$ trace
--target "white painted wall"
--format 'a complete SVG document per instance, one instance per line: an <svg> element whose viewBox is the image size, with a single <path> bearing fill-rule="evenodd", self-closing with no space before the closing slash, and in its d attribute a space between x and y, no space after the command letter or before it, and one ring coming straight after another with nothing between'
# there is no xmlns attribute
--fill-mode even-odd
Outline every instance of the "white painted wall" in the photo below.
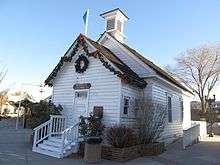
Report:
<svg viewBox="0 0 220 165"><path fill-rule="evenodd" d="M172 121L170 124L167 119L167 121L165 126L164 131L162 134L161 140L166 141L164 142L168 143L172 142L175 139L181 136L182 136L183 132L181 118L181 101L182 95L181 97L180 91L177 91L165 84L156 80L154 80L154 82L152 86L152 97L153 101L158 102L166 106L167 106L167 94L171 95L172 101Z"/></svg>
<svg viewBox="0 0 220 165"><path fill-rule="evenodd" d="M119 43L110 38L104 40L101 43L109 49L119 58L128 66L136 73L141 77L150 76L148 75L153 75L156 73L153 70L141 61L139 59L137 62L137 57L136 57L126 49L121 46L119 46ZM136 60L133 59L136 58Z"/></svg>
<svg viewBox="0 0 220 165"><path fill-rule="evenodd" d="M184 92L183 91L183 96L182 94L183 100L184 111L183 124L183 129L185 130L191 127L191 115L190 102L193 101L194 97L194 96L188 93Z"/></svg>
<svg viewBox="0 0 220 165"><path fill-rule="evenodd" d="M108 70L103 66L99 59L95 59L94 57L89 57L89 66L86 71L82 74L76 74L74 64L74 60L70 63L65 64L59 73L54 81L53 92L53 102L56 104L61 104L64 109L63 114L68 117L68 125L72 125L77 118L78 117L74 114L73 103L74 91L73 86L76 82L79 83L91 83L91 86L89 94L89 111L92 112L94 106L104 106L104 116L103 120L104 124L109 125L119 122L120 110L119 112L120 107L120 103L121 89L120 91L121 85L121 81L118 77Z"/></svg>
<svg viewBox="0 0 220 165"><path fill-rule="evenodd" d="M136 124L135 126L135 108L137 108L135 101L141 97L143 93L142 89L141 89L137 87L132 86L128 84L122 83L121 96L121 100L120 117L120 124L125 125L131 128L135 128ZM124 102L123 100L124 96L129 97L130 99L130 103L128 113L129 114L125 115L123 114Z"/></svg>

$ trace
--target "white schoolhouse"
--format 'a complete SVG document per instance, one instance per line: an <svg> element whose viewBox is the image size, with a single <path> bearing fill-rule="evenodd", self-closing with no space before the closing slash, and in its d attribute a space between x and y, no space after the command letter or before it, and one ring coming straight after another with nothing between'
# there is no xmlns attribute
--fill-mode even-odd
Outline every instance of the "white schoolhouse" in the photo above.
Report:
<svg viewBox="0 0 220 165"><path fill-rule="evenodd" d="M144 98L149 101L157 101L167 106L167 120L162 139L167 143L171 142L175 139L182 136L184 127L189 127L191 123L190 110L190 100L192 93L184 86L172 77L164 70L127 45L124 33L125 23L129 18L118 8L99 15L106 20L106 29L97 41L91 39L81 34L77 38L64 55L46 80L45 84L53 87L52 99L53 103L62 105L64 109L63 112L63 117L52 116L49 122L40 126L35 129L35 134L40 134L40 130L44 127L50 127L50 132L42 136L36 136L33 148L34 151L58 157L62 157L68 155L68 148L74 152L74 149L68 145L60 150L52 147L53 141L62 146L66 143L51 137L50 140L45 140L49 135L58 133L65 134L72 132L77 131L76 126L79 116L83 115L87 116L94 108L98 107L103 109L103 121L106 126L114 124L121 124L131 126L134 120L134 115L135 103L137 99Z"/></svg>

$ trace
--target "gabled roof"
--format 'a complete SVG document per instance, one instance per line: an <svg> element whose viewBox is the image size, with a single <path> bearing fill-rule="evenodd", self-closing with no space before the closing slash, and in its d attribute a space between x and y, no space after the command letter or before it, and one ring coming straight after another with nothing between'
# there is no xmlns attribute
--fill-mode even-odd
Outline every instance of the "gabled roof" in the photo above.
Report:
<svg viewBox="0 0 220 165"><path fill-rule="evenodd" d="M104 46L99 44L99 43L88 38L86 39L98 50L110 61L120 70L128 77L134 81L138 82L144 85L145 84L147 83L141 78L131 69L122 61L117 57L114 53Z"/></svg>
<svg viewBox="0 0 220 165"><path fill-rule="evenodd" d="M137 86L141 88L145 87L147 83L145 82L143 78L141 78L113 53L107 48L101 45L97 42L92 40L84 35L80 34L78 38L73 42L77 44L74 48L72 43L71 48L68 49L68 50L61 59L60 61L45 81L45 85L53 86L52 85L51 80L56 76L60 69L65 63L66 62L71 62L72 58L76 53L80 44L81 44L83 48L85 52L86 52L88 56L92 56L96 58L98 57L103 64L107 69L115 74L126 82ZM87 40L92 46L94 46L97 50L97 51L90 53L89 53L86 45L82 45L86 43ZM107 60L106 62L103 56L108 60L117 68L121 71L120 72L115 70ZM69 57L68 54L67 52L73 50L73 52L71 52Z"/></svg>
<svg viewBox="0 0 220 165"><path fill-rule="evenodd" d="M147 59L142 55L135 50L130 47L126 44L122 43L119 41L113 36L109 33L108 32L104 32L103 35L102 33L99 39L106 33L108 34L122 46L130 52L140 60L155 71L156 71L156 73L165 79L174 84L180 88L191 93L192 93L192 92L179 82L171 76L165 71L151 61Z"/></svg>
<svg viewBox="0 0 220 165"><path fill-rule="evenodd" d="M128 19L129 19L126 14L122 11L121 12L120 8L116 8L114 9L113 9L104 13L100 14L100 16L102 16L107 14L118 10L119 11Z"/></svg>

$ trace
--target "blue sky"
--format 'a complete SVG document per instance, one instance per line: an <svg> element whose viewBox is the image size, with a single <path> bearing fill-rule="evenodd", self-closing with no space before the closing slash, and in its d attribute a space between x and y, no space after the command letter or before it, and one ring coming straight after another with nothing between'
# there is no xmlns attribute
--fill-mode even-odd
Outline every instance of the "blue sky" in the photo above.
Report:
<svg viewBox="0 0 220 165"><path fill-rule="evenodd" d="M82 16L88 7L90 10L88 36L93 39L97 39L104 30L105 26L104 21L99 15L103 12L118 7L127 14L130 19L125 25L125 33L129 45L143 53L145 56L161 66L165 66L168 64L173 64L175 56L189 48L197 46L206 43L219 42L220 36L220 23L219 19L220 13L220 1L208 0L184 0L180 1L176 0L159 1L153 0L132 1L124 0L111 0L107 1L99 0L82 0L78 1L70 0L36 0L38 1L22 0L17 1L11 0L0 0L0 64L7 67L8 71L5 81L5 85L10 85L17 86L21 83L29 83L38 84L44 81L44 80L56 64L60 58L83 29L83 23Z"/></svg>

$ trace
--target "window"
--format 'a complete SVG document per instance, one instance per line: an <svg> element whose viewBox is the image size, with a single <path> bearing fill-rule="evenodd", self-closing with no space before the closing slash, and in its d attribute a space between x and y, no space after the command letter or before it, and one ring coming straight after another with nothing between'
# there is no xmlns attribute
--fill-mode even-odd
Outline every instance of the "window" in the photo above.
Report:
<svg viewBox="0 0 220 165"><path fill-rule="evenodd" d="M168 96L167 98L168 100L167 101L168 115L168 122L172 122L172 101L171 96Z"/></svg>
<svg viewBox="0 0 220 165"><path fill-rule="evenodd" d="M124 103L123 114L126 115L128 114L129 104L129 97L126 97L125 95L124 99Z"/></svg>
<svg viewBox="0 0 220 165"><path fill-rule="evenodd" d="M118 20L117 23L117 30L121 32L121 25L122 27L121 21Z"/></svg>
<svg viewBox="0 0 220 165"><path fill-rule="evenodd" d="M183 100L180 99L181 112L181 122L183 122L184 109Z"/></svg>
<svg viewBox="0 0 220 165"><path fill-rule="evenodd" d="M111 20L107 20L107 31L110 30L114 29L115 27L115 19L109 19Z"/></svg>
<svg viewBox="0 0 220 165"><path fill-rule="evenodd" d="M76 91L75 93L75 97L80 98L86 98L87 96L87 91Z"/></svg>

